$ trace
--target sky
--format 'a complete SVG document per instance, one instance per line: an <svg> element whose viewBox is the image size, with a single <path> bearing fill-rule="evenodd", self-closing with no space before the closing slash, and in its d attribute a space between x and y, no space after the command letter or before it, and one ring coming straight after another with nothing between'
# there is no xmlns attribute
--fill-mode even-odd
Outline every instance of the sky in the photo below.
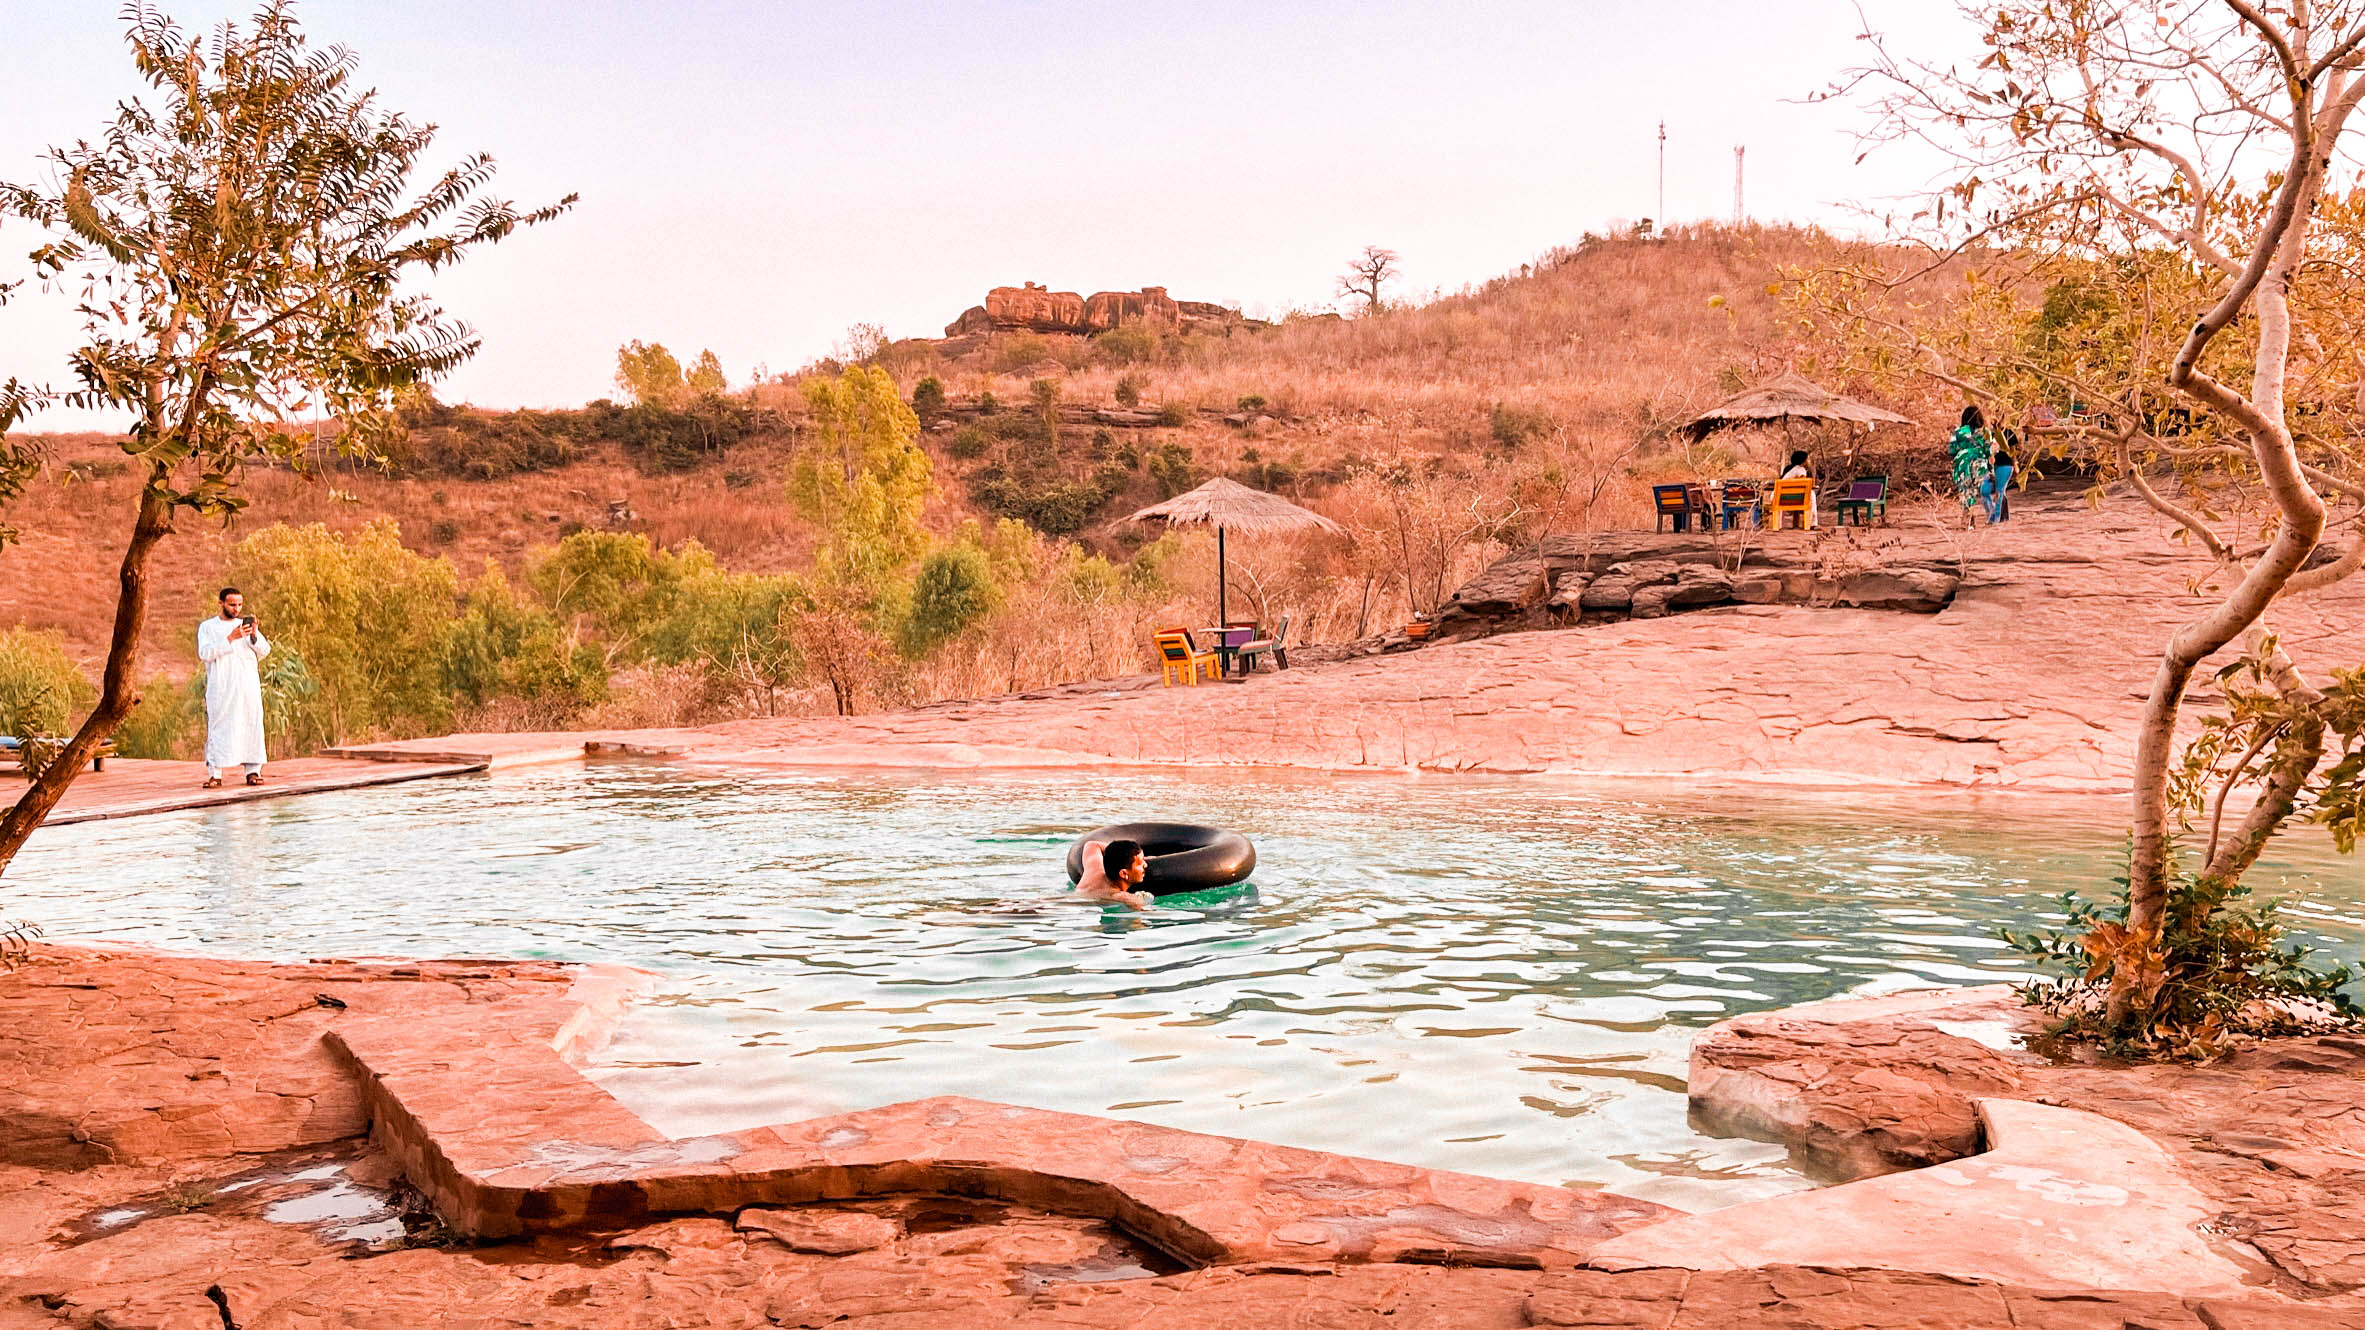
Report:
<svg viewBox="0 0 2365 1330"><path fill-rule="evenodd" d="M440 126L439 152L489 151L501 166L494 193L530 205L578 192L573 212L435 277L426 289L483 334L484 348L438 395L495 407L571 405L612 393L615 349L630 338L716 352L735 383L825 356L857 322L931 337L991 287L1030 281L1077 292L1162 285L1178 298L1238 304L1254 315L1331 307L1344 261L1370 243L1396 250L1411 294L1483 281L1587 232L1656 213L1658 124L1666 124L1665 213L1676 222L1731 215L1735 145L1745 145L1749 216L1867 230L1862 210L1911 193L1926 179L1891 153L1859 165L1861 110L1806 101L1862 58L1865 23L1915 50L1967 49L1933 0L1563 0L1559 3L960 3L553 0L306 0L298 9L314 42L348 45L386 105ZM117 101L141 91L122 42L119 0L0 0L0 182L39 179L44 147L98 134ZM77 328L62 298L33 296L0 308L0 376L58 383ZM191 29L246 13L250 0L162 0ZM23 275L36 232L0 222L0 281ZM104 419L51 410L35 428L91 428Z"/></svg>

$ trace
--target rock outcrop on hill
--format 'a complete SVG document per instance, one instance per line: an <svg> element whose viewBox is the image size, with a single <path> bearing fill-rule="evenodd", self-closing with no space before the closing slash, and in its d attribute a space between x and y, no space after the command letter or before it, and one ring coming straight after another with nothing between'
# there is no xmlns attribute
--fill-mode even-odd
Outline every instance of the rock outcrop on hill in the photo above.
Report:
<svg viewBox="0 0 2365 1330"><path fill-rule="evenodd" d="M989 291L984 304L971 307L945 329L948 338L990 333L1023 331L1083 335L1109 331L1122 326L1140 326L1156 332L1170 333L1264 325L1224 305L1172 299L1163 286L1125 292L1102 291L1086 297L1073 292L1053 291L1031 281L1019 287L996 287Z"/></svg>

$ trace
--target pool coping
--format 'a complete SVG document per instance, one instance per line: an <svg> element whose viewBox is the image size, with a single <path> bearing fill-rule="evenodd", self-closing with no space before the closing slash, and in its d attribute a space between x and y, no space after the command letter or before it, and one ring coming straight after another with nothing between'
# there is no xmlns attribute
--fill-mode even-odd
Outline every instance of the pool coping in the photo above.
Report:
<svg viewBox="0 0 2365 1330"><path fill-rule="evenodd" d="M2213 1207L2172 1157L2142 1132L2092 1112L1998 1096L1976 1101L1983 1137L1969 1157L1694 1215L1612 1192L1523 1183L1143 1124L945 1095L786 1124L676 1139L660 1134L580 1071L654 976L619 966L576 967L564 993L482 1008L466 1028L396 1016L337 1020L323 1038L358 1080L372 1135L457 1233L481 1239L628 1226L658 1218L926 1191L979 1197L1106 1221L1187 1265L1423 1263L1553 1270L1740 1269L1779 1264L1897 1270L2044 1289L2176 1290L2180 1295L2278 1298L2269 1275L2199 1235ZM1951 990L1814 1004L1799 1010L1820 1021L1886 1020L1909 1027L1994 990Z"/></svg>

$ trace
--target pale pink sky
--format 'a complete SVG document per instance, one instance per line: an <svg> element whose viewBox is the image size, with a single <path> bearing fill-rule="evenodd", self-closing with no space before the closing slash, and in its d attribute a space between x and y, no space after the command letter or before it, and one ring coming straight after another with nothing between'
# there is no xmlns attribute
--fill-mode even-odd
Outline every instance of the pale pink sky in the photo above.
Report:
<svg viewBox="0 0 2365 1330"><path fill-rule="evenodd" d="M857 321L930 336L993 285L1031 280L1081 292L1152 285L1261 312L1328 306L1342 261L1367 243L1399 250L1409 289L1450 288L1500 273L1593 227L1652 214L1657 122L1667 123L1666 212L1676 221L1730 213L1734 144L1747 144L1750 214L1861 230L1854 211L1920 184L1910 163L1881 157L1856 167L1858 114L1802 101L1860 58L1862 21L1930 51L1958 32L1930 0L1787 0L1518 3L893 4L573 0L312 0L300 9L314 40L349 44L388 105L443 126L442 148L491 151L503 166L498 191L526 203L579 191L577 211L434 280L432 290L485 335L485 349L441 394L495 406L574 404L609 393L615 346L633 337L717 352L736 383L758 363L785 370L825 353ZM98 133L115 101L136 91L112 0L0 0L0 180L28 179L43 145ZM76 329L59 301L34 299L0 309L0 377L58 380ZM32 232L0 226L0 278L21 275ZM250 8L223 0L179 0L167 7L194 26ZM76 428L101 422L56 411L35 427Z"/></svg>

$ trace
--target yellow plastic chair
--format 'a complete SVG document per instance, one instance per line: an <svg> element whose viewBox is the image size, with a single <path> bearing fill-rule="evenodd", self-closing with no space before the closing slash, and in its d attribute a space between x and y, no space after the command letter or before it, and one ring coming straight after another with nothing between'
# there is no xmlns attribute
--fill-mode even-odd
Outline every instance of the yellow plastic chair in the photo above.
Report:
<svg viewBox="0 0 2365 1330"><path fill-rule="evenodd" d="M1154 638L1163 670L1164 686L1173 687L1178 676L1184 684L1195 686L1201 677L1211 680L1216 679L1219 666L1217 654L1211 651L1203 652L1195 650L1187 630L1176 628L1158 631Z"/></svg>
<svg viewBox="0 0 2365 1330"><path fill-rule="evenodd" d="M1814 494L1814 480L1810 477L1794 477L1775 480L1769 489L1772 524L1777 529L1787 526L1786 517L1796 517L1800 529L1813 529L1816 525Z"/></svg>

